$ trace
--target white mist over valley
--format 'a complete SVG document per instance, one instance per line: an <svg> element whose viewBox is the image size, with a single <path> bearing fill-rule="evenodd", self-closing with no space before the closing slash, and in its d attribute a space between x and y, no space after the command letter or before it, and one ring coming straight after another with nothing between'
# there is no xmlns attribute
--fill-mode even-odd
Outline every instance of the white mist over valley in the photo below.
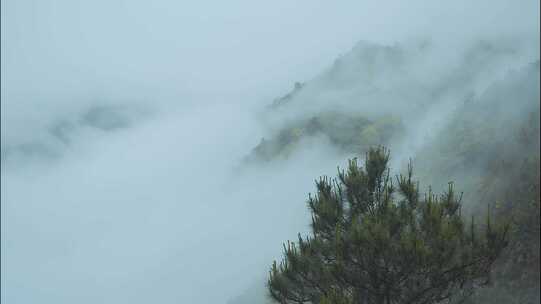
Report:
<svg viewBox="0 0 541 304"><path fill-rule="evenodd" d="M486 164L496 153L510 157L538 152L539 141L522 145L508 144L529 119L539 121L539 1L386 1L275 1L266 3L250 1L54 1L8 0L1 3L1 264L1 302L6 303L268 303L265 280L273 260L281 259L284 241L309 232L310 215L305 202L314 188L314 180L323 175L332 176L354 156L363 159L368 143L385 145L391 150L391 170L402 172L410 158L419 166L419 174L437 189L455 179L471 201L481 200L471 183L486 175ZM484 154L472 160L459 153L464 148L450 139L461 118L469 124L479 124L481 143L471 143ZM456 152L457 156L439 176L431 170ZM358 127L350 127L349 122L361 122Z"/></svg>

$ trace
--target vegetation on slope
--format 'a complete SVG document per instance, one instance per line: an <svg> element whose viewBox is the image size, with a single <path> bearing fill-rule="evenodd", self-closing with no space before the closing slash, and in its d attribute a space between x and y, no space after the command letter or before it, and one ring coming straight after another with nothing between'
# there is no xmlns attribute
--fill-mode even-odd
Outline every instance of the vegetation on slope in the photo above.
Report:
<svg viewBox="0 0 541 304"><path fill-rule="evenodd" d="M270 161L275 159L286 158L295 150L302 140L310 137L323 136L330 141L333 146L345 152L352 153L365 152L370 147L376 145L383 145L389 143L393 136L397 136L402 129L402 123L399 118L392 116L385 116L375 120L369 120L360 115L329 111L295 123L280 130L277 135L269 139L263 139L253 150L247 160L256 161Z"/></svg>
<svg viewBox="0 0 541 304"><path fill-rule="evenodd" d="M494 84L479 98L463 105L456 112L442 135L431 146L418 155L421 176L429 177L436 182L452 180L463 180L466 193L465 199L480 202L467 206L470 214L477 215L484 211L488 203L499 219L511 221L510 245L508 249L497 263L493 275L493 287L479 291L470 303L538 303L540 298L539 290L540 278L539 266L540 234L540 154L539 61L518 71L511 73L503 80Z"/></svg>
<svg viewBox="0 0 541 304"><path fill-rule="evenodd" d="M426 94L411 93L399 94L402 99L393 99L398 106L414 97L434 97L433 103L438 103L438 92L459 92L463 86L468 94L454 94L456 103L468 98L449 115L445 114L445 127L415 153L414 162L419 179L429 181L433 187L445 185L450 181L460 181L461 189L465 191L463 214L469 216L480 216L487 213L487 205L497 221L510 222L509 240L510 244L497 261L491 275L490 286L476 291L469 303L538 303L540 299L539 245L540 229L540 156L539 61L507 74L503 77L485 81L487 85L475 95L466 88L475 81L475 74L500 61L509 54L515 54L514 50L502 48L486 43L481 43L468 51L464 58L464 67L458 66L454 72L427 86ZM326 117L324 127L311 129L308 119L302 119L282 127L280 134L262 142L251 154L251 159L269 161L286 156L296 149L302 139L319 134L326 136L332 144L348 152L361 153L374 144L392 145L395 138L408 138L402 128L412 123L412 117L396 116L402 112L382 110L393 114L389 132L377 132L376 141L366 140L377 120L364 111L320 111L316 114L307 117ZM352 83L367 81L374 84L374 79L363 78L356 66L366 66L361 56L356 56L354 52L343 57L333 68L333 75L327 73L315 80L318 86L357 94L362 91L351 90ZM398 48L391 48L379 55L376 47L371 49L369 58L375 66L372 76L383 79L394 73L396 77L390 82L395 81L408 65L407 55L399 55ZM317 109L317 103L308 104L308 97L314 97L306 91L315 90L315 83L308 83L301 87L284 102L279 104L284 112L297 103L301 104L308 113L312 107ZM389 68L385 63L386 57L393 55L402 58L397 65L402 71L394 70L388 73ZM351 102L350 94L342 94L343 99L345 104ZM378 94L367 96L366 99L386 97ZM404 86L399 85L390 89L400 91ZM350 80L344 85L343 77ZM446 189L436 188L439 193ZM360 61L351 63L351 58ZM318 93L327 96L324 90ZM385 100L381 104L385 110ZM328 102L333 103L332 97Z"/></svg>
<svg viewBox="0 0 541 304"><path fill-rule="evenodd" d="M412 166L407 175L398 177L394 185L387 164L390 156L383 148L369 150L363 167L358 166L356 159L350 161L346 171L340 171L337 179L322 178L316 182L317 194L309 198L308 203L312 216L312 235L306 238L299 237L298 243L288 243L284 250L284 260L278 265L274 263L270 272L269 285L270 296L280 303L333 303L337 304L358 303L390 304L395 303L438 303L445 300L459 300L468 296L479 286L487 282L492 265L507 244L508 224L496 229L491 222L489 213L483 234L478 233L473 221L469 225L464 222L461 215L461 196L456 196L451 183L447 192L439 197L430 192L423 197L419 194L418 183L412 179Z"/></svg>

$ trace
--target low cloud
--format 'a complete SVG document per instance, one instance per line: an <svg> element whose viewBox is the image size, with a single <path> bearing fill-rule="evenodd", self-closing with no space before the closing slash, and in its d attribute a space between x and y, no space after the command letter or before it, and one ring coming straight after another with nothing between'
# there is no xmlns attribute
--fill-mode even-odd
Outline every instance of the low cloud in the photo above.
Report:
<svg viewBox="0 0 541 304"><path fill-rule="evenodd" d="M266 165L246 166L242 161L263 137L270 136L284 125L330 109L367 115L399 114L406 122L408 136L392 143L393 169L397 169L442 130L453 111L469 98L477 98L512 69L519 69L539 59L539 3L509 1L453 2L444 7L425 1L380 3L351 1L336 4L324 1L281 1L259 7L248 1L205 3L95 1L84 3L69 1L2 1L2 193L2 301L9 303L225 303L264 276L272 260L280 257L282 242L308 230L309 217L305 201L318 175L335 175L337 165L344 165L347 156L322 136L303 139L289 157ZM267 109L274 97L283 95L298 81L306 84L290 103L276 110Z"/></svg>

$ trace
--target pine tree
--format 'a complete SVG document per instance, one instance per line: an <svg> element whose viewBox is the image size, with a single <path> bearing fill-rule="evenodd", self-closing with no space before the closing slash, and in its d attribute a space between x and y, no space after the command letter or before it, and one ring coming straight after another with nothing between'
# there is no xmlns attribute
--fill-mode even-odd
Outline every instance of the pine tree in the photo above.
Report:
<svg viewBox="0 0 541 304"><path fill-rule="evenodd" d="M388 166L389 152L383 147L368 150L364 167L360 167L356 159L350 160L347 170L339 170L338 178L323 177L316 181L317 195L308 197L308 205L312 215L311 235L304 238L299 234L297 242L284 244L284 257L281 263L273 262L268 283L268 289L272 298L280 304L295 303L346 304L437 303L465 298L477 287L488 283L491 266L507 244L508 224L495 228L488 213L482 233L477 227L473 218L468 226L461 217L461 195L457 196L451 182L446 193L438 196L430 192L422 196L419 192L419 184L413 180L411 161L406 175L396 176L396 188L390 175Z"/></svg>

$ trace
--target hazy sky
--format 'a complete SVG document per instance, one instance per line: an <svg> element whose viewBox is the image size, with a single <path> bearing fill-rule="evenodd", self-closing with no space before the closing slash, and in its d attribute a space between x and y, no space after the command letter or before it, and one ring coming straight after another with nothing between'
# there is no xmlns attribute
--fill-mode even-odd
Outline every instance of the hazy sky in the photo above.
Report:
<svg viewBox="0 0 541 304"><path fill-rule="evenodd" d="M426 37L443 41L452 49L473 38L530 34L538 40L539 24L539 1L326 1L320 0L232 1L3 0L1 4L1 119L2 149L35 142L56 147L48 129L60 121L80 121L80 115L96 104L146 109L131 126L114 132L93 130L84 124L72 129L70 144L62 147L61 157L35 161L17 160L8 165L2 157L2 303L224 303L266 272L272 260L280 254L281 242L307 229L306 194L311 190L314 177L333 173L342 160L332 149L306 149L285 163L257 171L235 172L239 160L259 141L263 131L252 112L291 89L295 81L309 81L360 40L392 44L412 38Z"/></svg>
<svg viewBox="0 0 541 304"><path fill-rule="evenodd" d="M50 0L2 0L2 93L2 142L16 133L33 135L29 128L41 128L62 111L77 109L95 100L110 102L141 100L151 103L171 105L216 102L226 103L259 102L270 99L287 91L295 81L308 80L340 54L347 52L358 40L393 43L409 37L427 36L449 40L482 34L495 36L532 30L539 27L539 1L532 0L512 1L448 1L444 3L432 1L319 1L315 0L285 1L134 1L98 0L94 1Z"/></svg>
<svg viewBox="0 0 541 304"><path fill-rule="evenodd" d="M395 42L410 36L439 34L446 36L459 36L490 32L494 35L531 29L538 25L537 14L538 1L448 1L444 3L429 1L322 1L315 0L285 1L250 1L244 0L220 1L127 1L109 0L83 1L61 0L11 1L2 1L2 34L3 84L7 85L2 96L24 91L28 94L55 94L59 91L74 94L84 90L96 93L112 91L127 96L144 92L148 95L199 96L219 98L242 95L269 97L291 86L292 81L309 79L339 54L347 51L359 39L381 42Z"/></svg>

